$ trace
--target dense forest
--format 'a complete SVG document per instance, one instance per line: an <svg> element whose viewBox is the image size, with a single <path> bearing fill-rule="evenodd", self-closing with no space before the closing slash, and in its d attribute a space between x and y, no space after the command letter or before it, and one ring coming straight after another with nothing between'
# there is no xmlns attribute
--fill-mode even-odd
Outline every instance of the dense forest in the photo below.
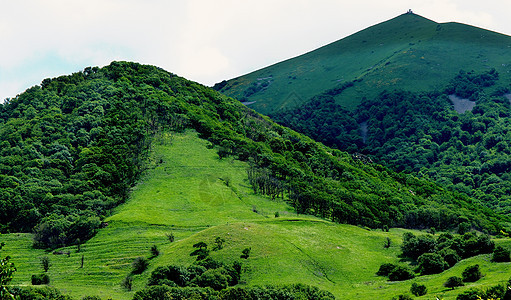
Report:
<svg viewBox="0 0 511 300"><path fill-rule="evenodd" d="M55 247L83 242L92 236L113 207L126 200L130 189L144 169L144 160L151 142L161 131L194 128L218 150L219 160L229 155L250 163L248 175L255 192L288 202L295 207L297 213L316 215L337 222L355 224L376 228L385 226L453 228L462 223L491 232L499 232L501 216L480 206L465 194L444 190L428 181L400 173L372 163L363 155L354 156L325 146L271 121L236 101L217 92L154 67L133 63L115 62L104 68L87 68L82 72L47 80L16 97L8 100L0 108L0 188L2 232L17 231L34 232L34 245L40 247ZM373 123L369 135L370 143L382 143ZM481 123L487 126L494 120L481 109ZM489 101L486 107L498 109L506 103ZM482 138L490 146L502 145ZM406 164L399 169L410 169ZM488 180L482 175L478 180Z"/></svg>
<svg viewBox="0 0 511 300"><path fill-rule="evenodd" d="M370 156L377 162L387 166L393 170L416 174L421 178L434 181L451 190L465 194L502 213L509 213L511 205L509 196L511 191L510 178L511 174L510 145L511 138L509 134L511 127L509 120L510 102L505 96L508 92L507 88L492 87L499 76L495 70L479 73L461 71L441 92L414 93L405 91L388 91L381 93L376 99L367 99L360 105L354 114L344 110L325 94L309 101L306 106L274 115L275 119L281 123L306 134L330 146L352 152L360 152ZM475 102L474 110L459 113L454 110L449 95L455 95ZM359 124L366 124L368 133L362 134Z"/></svg>

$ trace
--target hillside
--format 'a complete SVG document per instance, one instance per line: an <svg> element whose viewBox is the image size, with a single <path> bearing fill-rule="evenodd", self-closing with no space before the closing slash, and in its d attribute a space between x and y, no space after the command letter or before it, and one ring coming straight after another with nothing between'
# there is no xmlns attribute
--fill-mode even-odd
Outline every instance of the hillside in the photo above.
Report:
<svg viewBox="0 0 511 300"><path fill-rule="evenodd" d="M384 230L390 227L417 229L455 230L461 228L497 233L506 229L508 218L482 206L466 195L446 190L428 181L393 171L374 163L363 155L353 155L329 148L270 120L231 98L155 67L125 62L114 62L105 68L88 68L72 75L49 79L3 104L0 110L0 135L2 142L0 169L2 228L2 242L7 242L1 256L10 255L14 263L19 262L14 284L21 286L27 284L31 276L43 271L36 265L41 256L48 255L53 262L49 272L51 284L79 298L89 293L124 300L145 287L150 273L134 274L132 292L121 288L120 283L130 272L132 262L138 256L149 256L151 246L156 245L161 252L149 261L150 270L176 262L186 263L195 260L189 254L200 241L213 245L215 236L224 236L225 250L211 251L211 256L230 264L247 247L253 249L240 282L244 286L273 283L275 278L281 278L282 282L315 284L340 296L350 287L372 279L378 263L398 259L395 251L372 250L389 236L398 244L402 229ZM344 268L346 259L363 252L369 261ZM400 283L389 294L408 289L408 283ZM338 250L342 253L335 257L336 267L331 266L332 256ZM365 293L366 285L349 293ZM203 274L226 276L215 271ZM503 277L497 273L492 276L503 282ZM176 242L170 243L171 232Z"/></svg>
<svg viewBox="0 0 511 300"><path fill-rule="evenodd" d="M215 237L226 238L224 249L210 253L216 259L226 262L235 261L245 247L252 247L250 258L243 261L245 271L241 278L241 286L292 283L311 284L331 292L339 299L381 298L386 299L408 292L411 281L389 282L383 277L374 276L381 263L398 263L403 229L392 229L388 232L365 229L351 225L337 224L313 217L295 214L292 207L281 201L275 201L253 194L247 183L246 164L232 159L219 160L215 149L207 149L207 142L199 138L194 131L166 135L151 148L149 169L135 187L128 201L116 209L111 217L104 220L110 224L78 249L77 245L56 249L61 255L53 255L44 250L31 248L32 235L16 233L0 236L1 241L7 243L1 255L10 255L17 268L12 285L30 285L30 276L40 272L39 259L44 256L50 256L51 264L48 272L53 286L78 300L87 295L116 300L132 299L134 292L144 288L151 272L158 267L171 264L184 265L192 263L195 259L189 255L194 244L203 240L212 246ZM489 262L489 255L482 255L464 261L442 274L432 275L411 280L428 286L429 295L436 295L446 299L454 299L456 295L472 287L488 287L508 281L508 263L496 264ZM480 264L486 275L482 282L452 291L441 286L449 276L460 274L465 267L475 263ZM137 257L150 257L149 248L156 244L161 255L150 260L149 269L142 274L134 276L132 292L122 288L120 283L130 273L132 261ZM386 250L383 246L386 238L391 238L392 246ZM501 239L497 243L509 247L509 239ZM169 242L168 237L172 233L175 237L175 242ZM224 178L230 178L230 186L226 186ZM82 254L84 258L84 267L80 267ZM274 215L275 211L281 213L277 219Z"/></svg>
<svg viewBox="0 0 511 300"><path fill-rule="evenodd" d="M373 99L384 90L402 89L416 92L443 89L449 81L461 70L481 72L494 68L501 74L501 80L509 81L511 37L479 28L457 23L437 23L415 14L403 14L393 19L373 26L308 53L215 85L216 89L228 95L249 103L252 108L264 114L270 114L299 106L315 96L338 88L347 83L354 83L351 87L332 93L337 104L352 112L364 98Z"/></svg>

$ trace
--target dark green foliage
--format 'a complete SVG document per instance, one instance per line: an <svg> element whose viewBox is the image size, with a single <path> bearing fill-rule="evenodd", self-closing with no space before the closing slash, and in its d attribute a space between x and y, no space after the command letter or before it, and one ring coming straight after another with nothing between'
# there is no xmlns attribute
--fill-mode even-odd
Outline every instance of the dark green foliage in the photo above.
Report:
<svg viewBox="0 0 511 300"><path fill-rule="evenodd" d="M444 258L438 253L423 253L418 259L418 270L421 275L425 275L441 273L443 271L448 268L449 265L445 262Z"/></svg>
<svg viewBox="0 0 511 300"><path fill-rule="evenodd" d="M32 285L46 285L50 283L50 279L49 275L44 273L45 274L32 275L31 280Z"/></svg>
<svg viewBox="0 0 511 300"><path fill-rule="evenodd" d="M58 290L52 287L45 286L43 287L39 287L35 288L29 287L10 287L9 291L16 299L31 300L42 300L40 299L49 300L72 300L72 298L68 296L64 295Z"/></svg>
<svg viewBox="0 0 511 300"><path fill-rule="evenodd" d="M437 252L442 256L444 260L447 264L449 268L455 265L460 259L460 257L454 249L448 248L444 248L441 250Z"/></svg>
<svg viewBox="0 0 511 300"><path fill-rule="evenodd" d="M396 268L397 266L397 265L390 263L385 263L380 266L378 271L377 271L376 275L381 276L388 276L392 270Z"/></svg>
<svg viewBox="0 0 511 300"><path fill-rule="evenodd" d="M207 270L199 276L194 279L191 283L195 283L200 287L209 287L217 291L227 288L229 283L230 275L226 274L226 270L222 268L215 269L211 269Z"/></svg>
<svg viewBox="0 0 511 300"><path fill-rule="evenodd" d="M223 249L223 246L225 242L225 239L224 239L220 237L215 237L215 242L214 240L215 245L213 250L219 250Z"/></svg>
<svg viewBox="0 0 511 300"><path fill-rule="evenodd" d="M147 268L149 266L149 262L146 258L142 257L138 257L133 261L132 266L132 273L135 274L140 274L144 272Z"/></svg>
<svg viewBox="0 0 511 300"><path fill-rule="evenodd" d="M459 294L456 298L456 300L479 300L481 299L480 297L485 293L475 288L471 288L471 289L466 290ZM455 287L451 288L454 289L454 288Z"/></svg>
<svg viewBox="0 0 511 300"><path fill-rule="evenodd" d="M419 284L413 282L410 288L410 292L417 297L422 296L427 294L427 288L425 285Z"/></svg>
<svg viewBox="0 0 511 300"><path fill-rule="evenodd" d="M188 299L207 300L216 299L217 292L212 289L208 288L188 287L181 288L171 287L165 285L161 286L151 286L145 289L136 292L132 300L156 300L179 299Z"/></svg>
<svg viewBox="0 0 511 300"><path fill-rule="evenodd" d="M197 256L197 261L206 259L209 255L209 250L206 248L208 247L206 243L201 241L193 245L193 247L197 249L190 253L190 256Z"/></svg>
<svg viewBox="0 0 511 300"><path fill-rule="evenodd" d="M51 265L51 262L49 257L48 256L44 256L40 258L40 262L43 269L46 273L48 271Z"/></svg>
<svg viewBox="0 0 511 300"><path fill-rule="evenodd" d="M401 250L404 255L411 258L416 259L420 256L425 253L432 252L436 249L437 243L433 236L429 235L422 235L416 236L413 234L408 232L403 235L403 242L401 246Z"/></svg>
<svg viewBox="0 0 511 300"><path fill-rule="evenodd" d="M386 249L390 248L391 244L391 239L388 237L386 237L384 244L384 248Z"/></svg>
<svg viewBox="0 0 511 300"><path fill-rule="evenodd" d="M388 277L390 281L401 281L411 279L415 277L415 276L414 272L407 267L399 265L392 269L389 274Z"/></svg>
<svg viewBox="0 0 511 300"><path fill-rule="evenodd" d="M444 284L445 287L453 289L456 287L462 286L464 285L463 282L462 278L461 278L457 276L452 276L447 279L447 280Z"/></svg>
<svg viewBox="0 0 511 300"><path fill-rule="evenodd" d="M157 245L153 245L153 247L152 245L150 249L151 257L153 258L159 256L160 252L158 249Z"/></svg>
<svg viewBox="0 0 511 300"><path fill-rule="evenodd" d="M298 213L311 214L338 222L380 228L384 225L410 227L434 226L438 228L455 227L462 213L478 227L493 231L498 227L497 220L490 211L482 211L468 198L444 191L426 181L400 174L373 164L361 156L353 156L328 148L274 123L237 102L201 85L187 81L155 67L123 62L115 62L107 67L48 80L2 105L0 131L1 148L0 173L0 217L4 230L35 231L34 242L36 246L53 248L87 241L101 225L100 220L109 214L111 209L126 199L129 190L144 169L143 163L153 135L164 130L181 130L191 127L228 155L251 163L249 179L256 192L274 198L283 198L294 206Z"/></svg>
<svg viewBox="0 0 511 300"><path fill-rule="evenodd" d="M132 290L133 282L133 276L129 275L128 275L122 280L121 285L121 287L125 288L126 290L130 291Z"/></svg>
<svg viewBox="0 0 511 300"><path fill-rule="evenodd" d="M172 233L174 232L171 232L166 234L167 238L171 243L174 242L175 238L174 234Z"/></svg>
<svg viewBox="0 0 511 300"><path fill-rule="evenodd" d="M242 250L242 255L239 257L247 260L250 254L251 248L249 247L250 248L246 248Z"/></svg>
<svg viewBox="0 0 511 300"><path fill-rule="evenodd" d="M478 280L482 277L482 274L480 270L479 265L475 264L477 265L470 266L465 269L462 273L462 276L463 282L474 282Z"/></svg>
<svg viewBox="0 0 511 300"><path fill-rule="evenodd" d="M510 252L509 250L501 246L497 246L494 250L492 258L492 261L497 262L507 262L511 261Z"/></svg>

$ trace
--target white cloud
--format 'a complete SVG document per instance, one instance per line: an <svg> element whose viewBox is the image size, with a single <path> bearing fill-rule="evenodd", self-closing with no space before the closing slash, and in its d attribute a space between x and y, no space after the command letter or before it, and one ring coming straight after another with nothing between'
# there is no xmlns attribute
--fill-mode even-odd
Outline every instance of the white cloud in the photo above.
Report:
<svg viewBox="0 0 511 300"><path fill-rule="evenodd" d="M410 8L419 14L438 22L455 21L504 32L510 33L508 13L511 9L511 1L505 0L482 1L444 0L398 0L386 1L364 0L355 1L341 0L246 0L242 1L228 0L150 0L146 1L130 0L22 0L16 1L0 0L0 99L10 97L45 78L77 71L91 65L103 66L114 60L129 60L156 65L190 79L209 84L234 77L306 52L403 13Z"/></svg>

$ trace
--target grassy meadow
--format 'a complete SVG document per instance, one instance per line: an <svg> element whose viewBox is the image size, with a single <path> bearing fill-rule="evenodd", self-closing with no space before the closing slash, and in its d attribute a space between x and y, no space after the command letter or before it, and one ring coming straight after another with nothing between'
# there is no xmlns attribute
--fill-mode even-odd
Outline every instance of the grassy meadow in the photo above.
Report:
<svg viewBox="0 0 511 300"><path fill-rule="evenodd" d="M152 270L158 266L173 264L186 265L193 262L192 245L202 240L211 247L216 236L225 239L224 249L210 252L213 258L227 263L237 260L243 261L243 271L240 284L256 285L300 282L317 286L330 291L339 299L388 299L408 291L413 280L428 286L428 294L419 299L432 299L436 296L445 299L454 299L459 292L473 286L488 286L507 281L511 275L509 263L490 263L490 255L481 255L461 262L451 269L440 274L427 276L401 282L390 282L374 274L381 264L387 262L397 263L403 229L392 229L388 232L372 231L349 225L336 224L316 218L295 214L292 208L282 201L273 201L253 194L248 182L245 163L229 159L220 160L214 149L209 149L207 141L199 139L194 131L164 134L155 140L147 171L133 190L128 201L117 208L113 215L105 220L108 224L93 238L82 245L58 249L62 254L55 254L32 248L31 234L12 233L0 236L1 241L6 243L1 256L10 255L18 270L15 275L12 285L30 285L30 275L44 272L39 262L42 256L48 256L52 264L48 272L52 285L79 300L86 295L96 295L106 299L132 299L133 292L144 287ZM451 291L441 286L449 276L460 275L466 267L477 262L486 276L476 283ZM142 274L134 276L133 291L127 291L119 284L130 273L132 261L138 256L151 257L149 248L156 244L161 254L151 259L149 269ZM251 247L249 259L240 259L242 250ZM385 250L383 246L387 237L391 239L391 247ZM510 240L497 240L497 244L511 245ZM173 233L175 241L171 243L166 235Z"/></svg>

